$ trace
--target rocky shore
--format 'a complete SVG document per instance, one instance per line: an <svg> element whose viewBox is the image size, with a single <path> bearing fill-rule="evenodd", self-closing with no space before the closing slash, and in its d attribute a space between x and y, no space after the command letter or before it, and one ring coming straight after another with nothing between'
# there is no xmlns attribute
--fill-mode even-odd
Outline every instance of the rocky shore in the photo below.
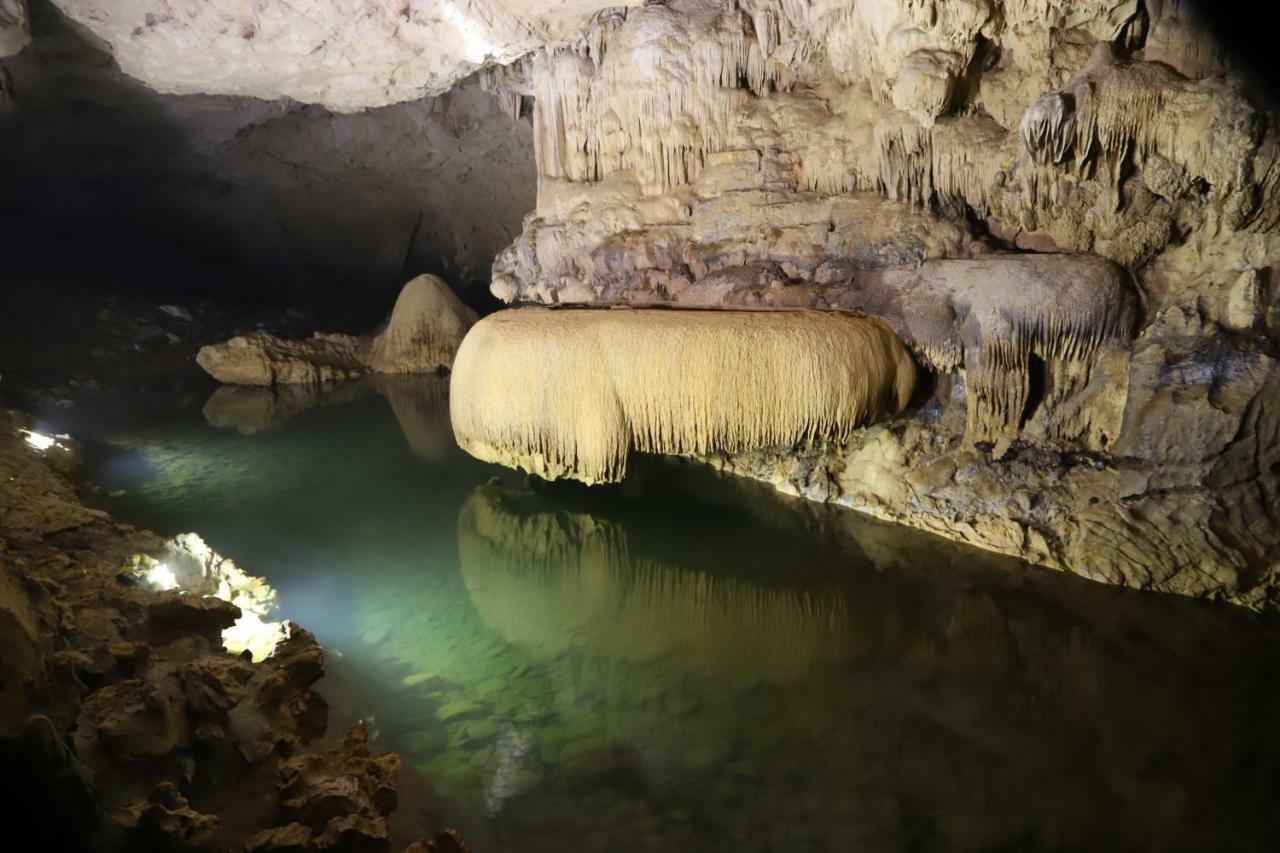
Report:
<svg viewBox="0 0 1280 853"><path fill-rule="evenodd" d="M41 826L45 849L183 851L390 851L394 844L387 817L396 806L401 760L395 753L371 754L364 724L357 724L336 744L324 740L328 706L313 687L325 672L324 656L312 634L289 622L272 654L256 662L251 648L232 655L224 632L243 622L244 582L234 591L215 554L196 561L194 584L168 565L184 545L120 523L81 502L72 483L78 455L70 439L33 433L25 416L10 411L0 415L0 643L0 759L6 768L0 800L13 825ZM414 852L466 850L458 835L446 830L408 845Z"/></svg>

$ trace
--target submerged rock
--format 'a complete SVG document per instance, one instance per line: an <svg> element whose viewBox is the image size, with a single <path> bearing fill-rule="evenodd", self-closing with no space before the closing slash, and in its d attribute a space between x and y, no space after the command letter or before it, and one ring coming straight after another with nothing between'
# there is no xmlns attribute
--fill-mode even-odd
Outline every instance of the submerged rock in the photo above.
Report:
<svg viewBox="0 0 1280 853"><path fill-rule="evenodd" d="M425 274L412 279L403 287L385 327L372 334L361 336L319 333L302 340L286 340L265 332L255 332L201 348L196 359L198 364L218 381L234 385L264 386L287 385L317 385L353 378L369 373L403 374L428 373L448 369L466 332L478 320L473 310L464 305L441 278Z"/></svg>

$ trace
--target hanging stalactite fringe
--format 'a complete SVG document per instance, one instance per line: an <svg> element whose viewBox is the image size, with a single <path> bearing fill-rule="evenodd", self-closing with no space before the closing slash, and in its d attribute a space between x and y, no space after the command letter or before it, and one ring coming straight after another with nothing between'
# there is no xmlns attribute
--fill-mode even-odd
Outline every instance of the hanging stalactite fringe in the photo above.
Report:
<svg viewBox="0 0 1280 853"><path fill-rule="evenodd" d="M858 315L805 311L561 310L526 307L485 317L467 336L455 361L451 392L451 419L459 446L478 458L520 468L548 479L567 477L590 483L619 481L625 475L627 451L706 454L847 437L853 429L903 410L913 391L917 371L908 351L883 321Z"/></svg>

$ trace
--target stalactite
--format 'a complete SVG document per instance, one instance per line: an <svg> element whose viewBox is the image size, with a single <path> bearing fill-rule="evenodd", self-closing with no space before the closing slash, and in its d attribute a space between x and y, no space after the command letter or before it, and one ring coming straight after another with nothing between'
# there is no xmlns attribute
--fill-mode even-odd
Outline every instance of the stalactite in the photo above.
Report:
<svg viewBox="0 0 1280 853"><path fill-rule="evenodd" d="M932 299L949 301L955 320L951 329L940 323L925 325L920 318L907 322L924 352L937 352L945 357L957 351L950 343L959 340L968 387L967 436L974 442L1016 436L1027 413L1030 357L1035 355L1049 366L1080 363L1085 371L1102 348L1127 346L1136 330L1138 306L1134 295L1119 267L1095 256L1042 255L999 256L965 261L927 261L921 268L918 294L923 303ZM943 363L935 366L944 370L955 365Z"/></svg>

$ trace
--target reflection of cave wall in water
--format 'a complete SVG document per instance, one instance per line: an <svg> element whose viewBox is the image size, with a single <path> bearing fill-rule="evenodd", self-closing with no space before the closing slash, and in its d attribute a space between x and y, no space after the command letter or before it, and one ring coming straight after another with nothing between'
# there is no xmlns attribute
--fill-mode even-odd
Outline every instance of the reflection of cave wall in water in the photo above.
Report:
<svg viewBox="0 0 1280 853"><path fill-rule="evenodd" d="M548 660L574 649L632 662L663 661L680 668L715 670L736 662L756 673L786 680L820 662L846 656L847 608L840 596L763 588L728 577L718 578L630 554L625 528L583 513L542 511L521 514L504 506L504 492L497 486L477 488L459 515L459 550L463 575L474 605L489 626L511 642L526 646Z"/></svg>
<svg viewBox="0 0 1280 853"><path fill-rule="evenodd" d="M481 486L459 513L459 546L464 581L474 607L493 629L546 662L560 723L549 731L518 726L543 755L564 728L612 758L612 784L696 792L710 813L741 814L754 796L801 822L805 798L863 805L823 816L832 838L901 837L903 820L941 849L1096 849L1166 842L1194 848L1226 831L1251 850L1278 827L1266 800L1268 766L1251 758L1280 748L1266 722L1280 707L1275 656L1273 630L1233 610L1109 589L1043 571L1022 575L984 567L982 556L961 555L946 541L747 490L719 490L716 500L736 509L744 543L716 541L729 563L751 553L756 523L762 539L790 542L795 563L828 558L824 584L788 583L786 559L775 558L772 586L709 575L693 541L669 546L662 539L697 533L697 517L669 525L620 512L600 517L581 511L579 492ZM1246 779L1238 816L1205 815L1201 807L1227 778ZM769 768L734 785L722 785L726 766ZM823 541L847 543L844 558L810 548ZM576 759L567 759L562 783L575 785ZM1188 681L1209 701L1186 702ZM519 798L508 804L509 821L520 821ZM695 569L675 568L682 550ZM812 757L815 739L830 759Z"/></svg>
<svg viewBox="0 0 1280 853"><path fill-rule="evenodd" d="M10 104L0 107L0 172L5 173L5 229L10 268L44 276L66 272L138 285L140 281L169 290L191 289L193 298L234 290L304 303L331 300L383 304L413 273L433 272L480 300L494 253L518 231L520 218L533 203L532 145L528 120L513 121L506 108L472 81L446 95L344 116L295 102L221 96L158 94L120 72L101 43L63 18L43 0L32 3L35 42L5 64L0 78L10 81Z"/></svg>

